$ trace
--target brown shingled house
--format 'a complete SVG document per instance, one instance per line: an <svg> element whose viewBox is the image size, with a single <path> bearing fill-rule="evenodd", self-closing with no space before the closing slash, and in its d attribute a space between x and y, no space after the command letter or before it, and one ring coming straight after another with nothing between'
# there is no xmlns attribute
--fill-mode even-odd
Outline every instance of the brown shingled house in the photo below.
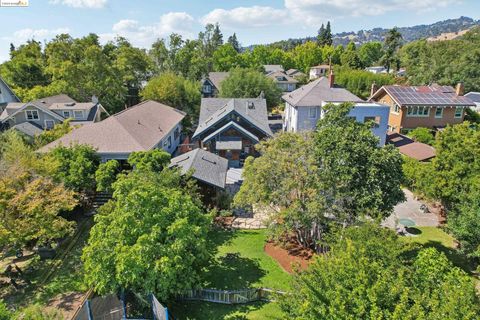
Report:
<svg viewBox="0 0 480 320"><path fill-rule="evenodd" d="M449 124L457 124L463 121L466 108L476 106L473 102L463 95L463 85L459 84L456 89L450 86L431 85L429 86L405 86L391 85L383 86L377 90L373 84L372 89L372 93L370 100L391 106L390 107L389 124L389 131L406 133L418 127L423 127L435 129L442 128Z"/></svg>

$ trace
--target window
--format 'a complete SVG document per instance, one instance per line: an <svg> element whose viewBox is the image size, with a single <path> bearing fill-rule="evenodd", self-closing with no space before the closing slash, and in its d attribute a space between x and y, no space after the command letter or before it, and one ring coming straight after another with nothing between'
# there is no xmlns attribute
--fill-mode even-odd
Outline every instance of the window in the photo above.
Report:
<svg viewBox="0 0 480 320"><path fill-rule="evenodd" d="M180 134L179 129L178 127L177 127L174 132L174 140L177 140L178 139Z"/></svg>
<svg viewBox="0 0 480 320"><path fill-rule="evenodd" d="M84 117L83 112L82 110L74 110L74 118L77 119L82 119Z"/></svg>
<svg viewBox="0 0 480 320"><path fill-rule="evenodd" d="M45 120L45 129L49 130L52 129L53 129L53 128L55 124L56 123L52 120Z"/></svg>
<svg viewBox="0 0 480 320"><path fill-rule="evenodd" d="M429 107L423 106L409 106L407 109L407 116L414 117L428 117L429 115Z"/></svg>
<svg viewBox="0 0 480 320"><path fill-rule="evenodd" d="M27 120L39 120L39 115L37 110L26 110L26 116Z"/></svg>
<svg viewBox="0 0 480 320"><path fill-rule="evenodd" d="M374 128L378 128L380 124L380 116L366 116L368 117L364 117L364 123L371 122L375 123L374 124Z"/></svg>
<svg viewBox="0 0 480 320"><path fill-rule="evenodd" d="M204 85L203 88L203 92L206 93L211 93L212 89L212 88L211 86L207 84L208 85Z"/></svg>
<svg viewBox="0 0 480 320"><path fill-rule="evenodd" d="M71 115L70 111L66 110L68 111L63 111L63 117L66 118L66 119L71 117Z"/></svg>
<svg viewBox="0 0 480 320"><path fill-rule="evenodd" d="M454 117L457 118L461 118L463 115L463 107L456 107L455 109L455 113Z"/></svg>
<svg viewBox="0 0 480 320"><path fill-rule="evenodd" d="M396 104L394 104L393 107L393 112L396 113L400 113L400 107Z"/></svg>
<svg viewBox="0 0 480 320"><path fill-rule="evenodd" d="M171 148L172 144L172 138L170 135L168 138L168 148Z"/></svg>
<svg viewBox="0 0 480 320"><path fill-rule="evenodd" d="M442 118L443 116L443 108L439 107L436 107L435 116L435 118Z"/></svg>
<svg viewBox="0 0 480 320"><path fill-rule="evenodd" d="M317 116L317 108L315 107L310 107L309 112L309 118L316 118Z"/></svg>

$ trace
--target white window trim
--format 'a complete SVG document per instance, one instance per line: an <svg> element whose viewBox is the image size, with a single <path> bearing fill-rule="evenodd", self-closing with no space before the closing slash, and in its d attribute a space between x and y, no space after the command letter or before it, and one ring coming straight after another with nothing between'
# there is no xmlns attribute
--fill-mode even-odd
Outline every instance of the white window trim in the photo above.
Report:
<svg viewBox="0 0 480 320"><path fill-rule="evenodd" d="M27 121L36 121L40 120L40 118L38 110L25 110L25 117ZM36 119L29 119L28 116L28 112L35 112L37 116Z"/></svg>
<svg viewBox="0 0 480 320"><path fill-rule="evenodd" d="M73 110L73 115L74 119L84 119L84 111L82 110ZM75 113L77 112L81 112L82 116L80 117L76 117Z"/></svg>
<svg viewBox="0 0 480 320"><path fill-rule="evenodd" d="M464 108L462 107L455 107L454 119L455 118L457 119L462 118L464 112ZM461 111L460 115L458 117L457 114L457 110L460 109Z"/></svg>
<svg viewBox="0 0 480 320"><path fill-rule="evenodd" d="M406 117L421 117L426 118L430 117L430 111L431 107L425 106L408 106L407 108ZM427 108L428 113L427 114L427 115L422 114L418 114L418 112L415 114L409 114L408 112L409 108L414 108L412 107L416 107L418 111L418 108Z"/></svg>
<svg viewBox="0 0 480 320"><path fill-rule="evenodd" d="M314 119L317 118L317 107L309 107L308 114L308 115L310 119ZM313 117L311 111L314 110L314 115Z"/></svg>
<svg viewBox="0 0 480 320"><path fill-rule="evenodd" d="M399 115L401 110L401 106L397 105L399 104L394 103L391 109L391 113L398 115ZM398 111L395 110L398 108Z"/></svg>
<svg viewBox="0 0 480 320"><path fill-rule="evenodd" d="M47 122L51 121L53 124L54 125L50 128L54 129L53 128L55 125L55 121L51 119L45 119L44 122L44 128L47 129L48 129Z"/></svg>
<svg viewBox="0 0 480 320"><path fill-rule="evenodd" d="M440 107L436 107L435 114L435 118L439 119L443 118L444 108ZM437 115L437 110L441 110L441 114L439 115Z"/></svg>
<svg viewBox="0 0 480 320"><path fill-rule="evenodd" d="M69 110L63 110L62 112L62 116L65 118L71 118L71 111ZM68 113L68 116L65 116L66 113Z"/></svg>

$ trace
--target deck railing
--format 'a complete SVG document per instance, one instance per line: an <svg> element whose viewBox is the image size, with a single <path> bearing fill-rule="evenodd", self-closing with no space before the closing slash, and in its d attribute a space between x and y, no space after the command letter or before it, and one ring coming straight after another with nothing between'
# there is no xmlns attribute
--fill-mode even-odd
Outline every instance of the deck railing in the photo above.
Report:
<svg viewBox="0 0 480 320"><path fill-rule="evenodd" d="M243 304L258 301L274 301L276 296L285 294L285 292L264 288L248 288L250 289L236 290L227 290L205 289L201 289L189 290L177 296L177 299L182 300L195 300L226 304Z"/></svg>

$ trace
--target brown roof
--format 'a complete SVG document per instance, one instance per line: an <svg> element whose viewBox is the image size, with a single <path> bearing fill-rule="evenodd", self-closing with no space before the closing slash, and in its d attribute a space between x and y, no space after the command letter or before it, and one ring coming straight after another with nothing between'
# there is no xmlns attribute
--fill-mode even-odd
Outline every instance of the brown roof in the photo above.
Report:
<svg viewBox="0 0 480 320"><path fill-rule="evenodd" d="M222 81L229 76L229 72L211 72L208 74L208 78L217 89L220 90Z"/></svg>
<svg viewBox="0 0 480 320"><path fill-rule="evenodd" d="M430 86L409 86L387 85L381 87L371 98L372 101L383 92L387 93L398 105L432 105L436 106L441 105L471 106L475 104L468 98L464 96L458 95L453 87L449 86L432 85Z"/></svg>
<svg viewBox="0 0 480 320"><path fill-rule="evenodd" d="M84 144L90 145L96 149L98 153L130 153L136 151L143 151L152 149L161 141L163 137L171 131L185 116L183 112L160 103L149 100L141 103L116 114L100 122L85 125L77 129L40 149L39 152L46 152L59 145Z"/></svg>
<svg viewBox="0 0 480 320"><path fill-rule="evenodd" d="M417 142L404 135L398 133L388 132L387 135L387 143L392 144L397 147L400 153L411 158L415 159L419 161L423 161L428 160L436 156L435 149L431 146L423 143Z"/></svg>

